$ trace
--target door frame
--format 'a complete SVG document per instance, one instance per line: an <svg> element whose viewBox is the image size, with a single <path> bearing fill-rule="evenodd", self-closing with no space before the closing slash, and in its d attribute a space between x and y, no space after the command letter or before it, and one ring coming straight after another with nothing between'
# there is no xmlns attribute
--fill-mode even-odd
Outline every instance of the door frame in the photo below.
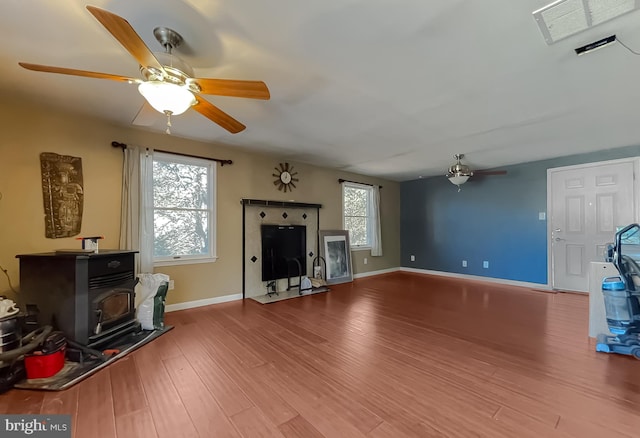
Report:
<svg viewBox="0 0 640 438"><path fill-rule="evenodd" d="M546 241L547 247L547 285L549 290L553 290L553 258L551 241L552 225L550 218L552 202L551 178L552 174L558 172L582 169L597 167L614 164L629 163L633 164L634 177L633 182L634 197L633 216L636 223L640 222L639 216L640 196L640 157L632 156L632 157L610 160L587 163L557 167L547 169L547 205L546 209L547 229Z"/></svg>

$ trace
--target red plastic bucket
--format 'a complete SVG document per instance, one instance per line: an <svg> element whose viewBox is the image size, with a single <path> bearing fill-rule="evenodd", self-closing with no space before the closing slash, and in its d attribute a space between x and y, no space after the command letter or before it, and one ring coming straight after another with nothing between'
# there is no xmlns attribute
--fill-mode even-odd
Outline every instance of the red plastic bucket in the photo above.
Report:
<svg viewBox="0 0 640 438"><path fill-rule="evenodd" d="M51 377L60 371L64 365L65 359L65 346L62 346L61 349L51 353L43 354L39 351L33 352L32 354L26 355L24 360L27 377L29 379L34 379Z"/></svg>

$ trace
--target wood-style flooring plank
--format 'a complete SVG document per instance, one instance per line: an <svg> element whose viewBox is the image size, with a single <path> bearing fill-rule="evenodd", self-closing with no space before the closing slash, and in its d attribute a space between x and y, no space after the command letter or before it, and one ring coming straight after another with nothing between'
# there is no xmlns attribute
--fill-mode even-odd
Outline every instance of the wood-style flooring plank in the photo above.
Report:
<svg viewBox="0 0 640 438"><path fill-rule="evenodd" d="M152 415L148 407L143 409L116 417L116 429L118 438L157 438L158 436Z"/></svg>
<svg viewBox="0 0 640 438"><path fill-rule="evenodd" d="M197 322L197 318L195 315L194 311L176 311L174 312L166 313L164 319L165 326L166 325L176 326L192 324Z"/></svg>
<svg viewBox="0 0 640 438"><path fill-rule="evenodd" d="M289 401L301 415L313 424L314 419L321 419L315 415L320 412L324 412L332 421L333 425L338 425L345 430L354 429L352 435L368 433L382 422L381 418L361 404L351 399L347 400L346 388L335 385L312 373L294 373L290 368L275 366L270 364L253 370L260 380L266 383L272 392L279 395L284 399ZM303 398L299 397L299 393L312 393L313 397ZM318 425L320 431L326 433L326 429L321 428L325 426Z"/></svg>
<svg viewBox="0 0 640 438"><path fill-rule="evenodd" d="M188 361L225 413L228 417L255 406L252 402L233 379L227 375L213 359L201 343L197 341L193 335L192 331L182 331L176 329L177 342Z"/></svg>
<svg viewBox="0 0 640 438"><path fill-rule="evenodd" d="M109 369L102 369L95 374L89 377L86 381L87 384L79 386L77 418L77 421L73 428L76 429L75 435L78 437L86 437L107 438L116 437L115 421Z"/></svg>
<svg viewBox="0 0 640 438"><path fill-rule="evenodd" d="M522 430L521 436L544 437L570 438L564 432L556 429L556 424L551 425L534 420L533 418L527 415L513 410L507 407L501 407L493 417L496 421L517 431Z"/></svg>
<svg viewBox="0 0 640 438"><path fill-rule="evenodd" d="M175 332L172 330L154 340L155 348L159 355L159 359L166 359L176 357L182 355L182 353L179 347L175 341Z"/></svg>
<svg viewBox="0 0 640 438"><path fill-rule="evenodd" d="M77 425L77 416L79 392L79 386L75 386L64 391L53 391L44 393L42 406L40 414L63 414L71 416L71 428L73 437L78 437L75 425Z"/></svg>
<svg viewBox="0 0 640 438"><path fill-rule="evenodd" d="M6 397L6 409L4 413L9 414L39 414L41 410L45 393L41 391L23 390L18 390L12 389L3 397Z"/></svg>
<svg viewBox="0 0 640 438"><path fill-rule="evenodd" d="M254 407L231 416L231 420L239 431L242 437L247 438L283 438L284 436L257 407Z"/></svg>
<svg viewBox="0 0 640 438"><path fill-rule="evenodd" d="M272 391L252 371L243 368L237 356L225 346L217 342L215 338L206 335L202 332L194 333L194 338L198 340L210 353L211 358L227 375L231 377L241 390L262 413L275 425L281 424L295 417L298 413L294 407L286 400Z"/></svg>
<svg viewBox="0 0 640 438"><path fill-rule="evenodd" d="M265 363L262 358L249 348L241 343L229 333L230 329L221 323L213 317L207 317L199 324L203 327L207 328L210 333L215 334L215 340L226 347L226 349L234 355L238 364L243 368L249 369L254 367L263 365ZM236 329L239 330L242 328L233 323L235 327L230 330Z"/></svg>
<svg viewBox="0 0 640 438"><path fill-rule="evenodd" d="M568 416L560 417L557 427L558 430L564 432L567 436L585 438L599 438L613 436L617 438L637 438L638 434L637 433L631 434L622 433L618 431L613 435L611 430L612 428L607 425L595 424L580 418L575 418Z"/></svg>
<svg viewBox="0 0 640 438"><path fill-rule="evenodd" d="M307 421L302 416L298 416L278 426L279 431L287 438L323 438L324 436Z"/></svg>
<svg viewBox="0 0 640 438"><path fill-rule="evenodd" d="M239 435L212 395L191 366L186 358L182 356L163 360L164 364L179 394L186 409L200 436L205 437L238 438Z"/></svg>
<svg viewBox="0 0 640 438"><path fill-rule="evenodd" d="M393 426L391 423L385 421L380 424L374 429L367 434L367 437L372 438L392 438L408 436L407 434ZM427 438L434 437L445 437L441 434L437 435L431 434L422 435Z"/></svg>
<svg viewBox="0 0 640 438"><path fill-rule="evenodd" d="M188 438L197 436L197 431L160 358L162 353L157 349L157 344L151 342L133 353L132 357L134 358L138 372L140 376L157 433L160 438L165 437L169 438L178 437Z"/></svg>
<svg viewBox="0 0 640 438"><path fill-rule="evenodd" d="M128 356L117 361L108 368L111 374L111 381L115 416L128 415L139 410L146 410L148 407L146 398L142 383L132 356Z"/></svg>

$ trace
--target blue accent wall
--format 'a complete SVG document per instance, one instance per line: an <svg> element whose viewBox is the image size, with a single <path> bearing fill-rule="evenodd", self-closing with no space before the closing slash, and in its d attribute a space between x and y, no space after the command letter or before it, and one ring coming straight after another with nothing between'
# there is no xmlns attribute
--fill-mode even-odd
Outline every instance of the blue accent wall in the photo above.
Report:
<svg viewBox="0 0 640 438"><path fill-rule="evenodd" d="M401 183L401 266L423 269L466 274L535 283L547 284L547 220L539 220L539 212L547 212L547 169L558 167L639 156L640 146L632 146L510 166L500 167L508 171L507 175L499 176L475 177L462 186L461 192L443 176L414 180ZM483 268L483 261L489 261L489 268ZM462 267L462 260L467 260L467 268ZM411 255L415 255L415 262L410 260Z"/></svg>

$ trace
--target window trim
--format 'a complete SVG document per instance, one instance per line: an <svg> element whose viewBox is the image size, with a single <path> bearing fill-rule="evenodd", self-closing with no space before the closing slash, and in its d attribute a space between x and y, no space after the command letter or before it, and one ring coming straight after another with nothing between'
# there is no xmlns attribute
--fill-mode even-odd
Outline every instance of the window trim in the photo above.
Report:
<svg viewBox="0 0 640 438"><path fill-rule="evenodd" d="M342 209L342 228L346 230L345 221L345 210L344 206L345 196L345 188L352 188L363 189L367 191L367 240L367 244L363 245L355 245L351 241L350 249L353 251L372 250L372 246L371 242L372 238L372 222L374 218L372 206L373 187L370 185L344 181L342 184L342 197L341 201Z"/></svg>
<svg viewBox="0 0 640 438"><path fill-rule="evenodd" d="M209 254L203 255L197 255L175 256L158 258L153 254L153 267L193 264L212 263L218 259L216 246L217 240L216 232L217 200L217 194L216 163L210 160L203 158L193 157L165 152L154 152L153 155L151 168L153 169L153 162L158 161L188 165L207 167L208 171L209 199L211 203L209 210L209 218L208 222L209 232ZM155 234L154 213L156 209L153 199L153 192L154 188L153 177L153 170L149 173L151 195L150 216L152 235L151 247L153 251L155 239Z"/></svg>

